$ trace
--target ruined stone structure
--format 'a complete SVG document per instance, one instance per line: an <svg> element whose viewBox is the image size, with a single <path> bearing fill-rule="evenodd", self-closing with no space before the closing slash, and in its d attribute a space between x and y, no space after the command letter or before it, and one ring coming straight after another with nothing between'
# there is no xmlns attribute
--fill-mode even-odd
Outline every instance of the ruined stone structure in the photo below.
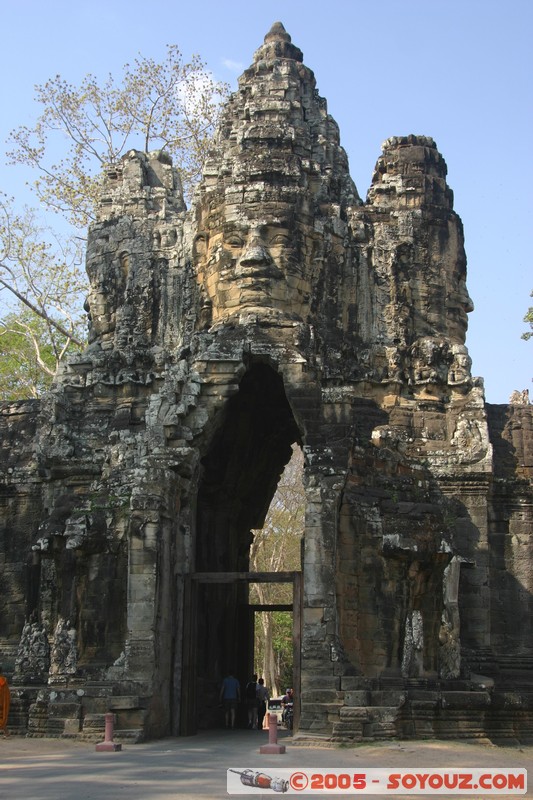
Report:
<svg viewBox="0 0 533 800"><path fill-rule="evenodd" d="M34 735L102 736L104 712L116 711L118 736L151 737L191 732L218 723L217 690L226 668L233 666L242 681L251 671L251 631L248 595L251 530L260 527L293 444L303 448L306 516L301 572L260 578L293 581L294 593L295 684L299 701L298 733L341 741L400 736L531 736L533 730L532 405L487 406L480 378L473 378L465 338L469 310L462 225L453 207L444 160L431 137L399 136L386 140L365 202L354 187L336 126L298 49L279 22L270 30L227 105L198 192L187 212L177 175L165 153L130 153L105 176L97 223L90 229L87 255L89 346L65 366L49 394L40 401L6 404L1 408L0 655L13 684L13 728Z"/></svg>

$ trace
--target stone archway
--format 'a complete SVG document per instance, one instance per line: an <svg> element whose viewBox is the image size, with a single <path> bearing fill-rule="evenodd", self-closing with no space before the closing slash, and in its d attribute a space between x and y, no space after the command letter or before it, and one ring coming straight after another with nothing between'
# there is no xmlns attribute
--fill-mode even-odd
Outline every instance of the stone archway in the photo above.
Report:
<svg viewBox="0 0 533 800"><path fill-rule="evenodd" d="M284 390L282 377L266 363L259 362L251 365L241 379L237 393L228 400L206 452L201 460L201 471L197 495L197 514L195 562L197 571L242 571L248 569L248 551L252 529L261 527L279 479L292 454L291 445L300 440L300 434Z"/></svg>
<svg viewBox="0 0 533 800"><path fill-rule="evenodd" d="M202 459L196 499L196 514L194 558L195 574L208 574L209 578L194 580L187 590L185 614L195 616L184 621L193 651L183 657L195 666L185 678L184 696L194 691L196 710L187 712L185 725L191 728L193 716L201 727L217 725L217 695L223 675L231 668L242 682L251 673L253 664L253 633L248 622L249 549L252 538L251 530L262 526L281 475L292 454L291 445L300 440L300 434L284 390L282 377L264 361L250 364L241 380L237 391L220 412L215 431Z"/></svg>
<svg viewBox="0 0 533 800"><path fill-rule="evenodd" d="M505 670L521 662L527 686L532 683L532 592L530 563L531 489L528 455L531 407L486 408L481 380L472 376L465 340L469 310L463 231L446 178L447 167L433 140L425 136L390 137L384 144L365 203L352 182L337 126L289 34L279 22L272 27L227 104L192 208L186 212L178 175L166 153L130 152L104 176L96 223L88 234L89 346L69 359L43 402L4 406L0 418L3 445L0 543L5 591L0 592L0 642L4 663L31 699L43 688L44 707L21 708L21 729L87 734L104 705L122 710L119 725L144 738L169 735L182 697L181 654L187 640L180 582L197 573L246 575L250 529L261 523L294 440L301 442L305 457L306 521L303 560L301 730L338 739L456 733L467 720L471 735L487 735L508 720L505 696L493 700L468 674L493 674L500 694L514 683ZM245 669L246 636L239 640L239 607L246 607L246 583L237 579L224 588L215 582L201 600L202 679L216 681L238 652ZM531 712L512 712L515 731L531 729ZM32 647L36 640L53 643L51 660ZM72 701L57 709L57 686L68 689ZM68 658L61 657L66 627L70 646ZM420 705L418 690L431 691Z"/></svg>
<svg viewBox="0 0 533 800"><path fill-rule="evenodd" d="M184 579L183 596L183 645L181 667L180 703L176 711L176 732L182 735L192 735L200 728L220 727L222 715L218 706L218 695L222 676L231 671L238 677L242 689L253 671L253 613L257 607L249 604L246 598L249 585L253 583L292 583L292 605L282 607L292 612L293 664L293 684L295 688L295 728L298 724L300 707L302 600L302 572L261 573L249 572L235 573L211 572L191 574ZM221 671L215 667L221 663L221 657L225 657L227 668ZM209 672L208 654L212 655L215 668ZM223 617L222 624L217 627L213 621L213 610L217 619ZM245 722L242 714L236 723Z"/></svg>

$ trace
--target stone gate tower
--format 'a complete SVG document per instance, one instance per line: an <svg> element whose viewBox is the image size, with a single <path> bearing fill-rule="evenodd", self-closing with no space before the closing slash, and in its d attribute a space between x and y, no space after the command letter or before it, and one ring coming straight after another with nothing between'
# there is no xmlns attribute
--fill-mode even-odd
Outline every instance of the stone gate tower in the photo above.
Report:
<svg viewBox="0 0 533 800"><path fill-rule="evenodd" d="M531 735L533 724L532 420L531 405L487 407L480 378L473 378L465 338L469 310L463 233L446 180L446 165L433 140L422 135L386 140L365 202L358 196L334 121L300 52L280 23L274 24L227 104L192 209L185 210L178 175L164 151L146 155L132 151L107 174L87 253L89 346L66 365L45 399L2 406L0 647L5 669L13 680L15 727L46 735L99 735L105 710L117 713L119 733L137 738L183 733L218 724L217 690L225 670L232 665L242 681L251 670L248 590L251 531L261 526L293 444L303 448L306 512L301 573L277 578L293 581L299 734L347 741L395 736Z"/></svg>

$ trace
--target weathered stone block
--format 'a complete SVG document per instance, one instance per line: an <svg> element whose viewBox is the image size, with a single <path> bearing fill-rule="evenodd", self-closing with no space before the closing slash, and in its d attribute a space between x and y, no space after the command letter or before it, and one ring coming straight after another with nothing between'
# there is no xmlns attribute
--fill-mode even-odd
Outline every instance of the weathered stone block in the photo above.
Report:
<svg viewBox="0 0 533 800"><path fill-rule="evenodd" d="M88 713L84 716L82 721L83 727L83 731L88 733L104 731L105 727L105 714Z"/></svg>
<svg viewBox="0 0 533 800"><path fill-rule="evenodd" d="M63 731L65 735L69 736L70 735L74 736L80 733L81 727L81 719L64 719L64 727Z"/></svg>
<svg viewBox="0 0 533 800"><path fill-rule="evenodd" d="M47 713L49 719L56 718L79 718L81 715L81 705L78 703L56 703L52 702L48 704Z"/></svg>
<svg viewBox="0 0 533 800"><path fill-rule="evenodd" d="M491 697L489 693L480 691L476 692L442 692L441 699L441 704L444 709L461 709L466 712L470 709L484 708L491 705Z"/></svg>
<svg viewBox="0 0 533 800"><path fill-rule="evenodd" d="M109 709L114 711L135 709L139 708L140 704L139 698L135 696L128 697L127 695L122 697L110 697L108 703Z"/></svg>
<svg viewBox="0 0 533 800"><path fill-rule="evenodd" d="M356 690L352 691L344 691L344 701L347 706L356 706L358 707L370 705L370 692L366 691L359 691Z"/></svg>

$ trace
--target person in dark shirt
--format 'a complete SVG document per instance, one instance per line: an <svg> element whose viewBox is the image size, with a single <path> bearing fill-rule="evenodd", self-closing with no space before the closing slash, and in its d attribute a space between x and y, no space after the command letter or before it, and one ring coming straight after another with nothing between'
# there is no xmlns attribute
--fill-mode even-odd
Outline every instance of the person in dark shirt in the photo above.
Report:
<svg viewBox="0 0 533 800"><path fill-rule="evenodd" d="M223 680L220 693L220 702L223 703L225 710L225 716L226 728L235 728L236 707L240 701L240 686L239 682L233 675L232 670L228 674Z"/></svg>
<svg viewBox="0 0 533 800"><path fill-rule="evenodd" d="M264 684L264 679L259 677L257 689L258 711L257 727L260 731L262 729L268 701L270 699L268 691Z"/></svg>
<svg viewBox="0 0 533 800"><path fill-rule="evenodd" d="M245 689L245 701L247 706L248 720L248 728L252 729L257 727L257 713L258 709L257 688L257 675L253 674Z"/></svg>

